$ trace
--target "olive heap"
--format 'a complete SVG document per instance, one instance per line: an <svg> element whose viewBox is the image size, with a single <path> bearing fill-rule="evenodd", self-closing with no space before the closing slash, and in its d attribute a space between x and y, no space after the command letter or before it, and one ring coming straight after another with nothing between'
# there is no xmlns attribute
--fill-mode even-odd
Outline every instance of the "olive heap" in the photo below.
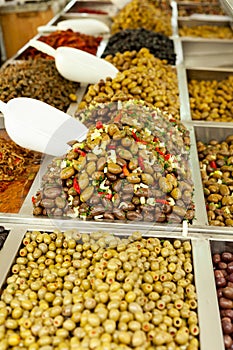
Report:
<svg viewBox="0 0 233 350"><path fill-rule="evenodd" d="M201 80L191 79L188 83L189 99L190 103L191 115L192 119L197 120L201 120L221 122L232 122L233 120L233 75L229 75L228 77L219 81L215 80Z"/></svg>
<svg viewBox="0 0 233 350"><path fill-rule="evenodd" d="M76 229L63 232L57 230L53 232L27 231L6 282L0 298L0 350L14 349L43 350L109 350L114 349L131 350L175 350L179 349L194 350L199 349L199 332L197 308L197 295L194 282L194 274L192 262L192 247L189 240L148 238L143 238L139 232L133 232L129 237L121 238L108 233L98 232L80 234Z"/></svg>
<svg viewBox="0 0 233 350"><path fill-rule="evenodd" d="M208 221L210 225L217 226L233 226L233 181L232 177L233 167L233 135L229 135L221 142L215 139L213 139L206 143L199 141L197 143L198 154L201 174L206 206Z"/></svg>
<svg viewBox="0 0 233 350"><path fill-rule="evenodd" d="M230 26L206 25L189 26L183 25L179 30L179 35L182 37L186 37L184 36L191 37L196 37L207 38L214 39L212 38L227 39L233 39L233 31L231 27Z"/></svg>
<svg viewBox="0 0 233 350"><path fill-rule="evenodd" d="M79 142L75 140L70 142L71 149L65 156L52 161L42 179L41 189L33 197L33 215L65 216L87 220L119 220L142 221L166 223L180 223L184 220L192 222L194 215L194 207L192 199L193 189L192 177L189 166L189 133L182 124L177 122L157 109L148 107L139 101L127 101L121 104L119 103L101 104L80 112L80 116L84 122L91 115L90 127L85 141ZM96 120L94 126L92 120Z"/></svg>
<svg viewBox="0 0 233 350"><path fill-rule="evenodd" d="M144 101L149 105L157 107L170 114L176 119L180 119L180 106L178 80L176 68L168 64L166 60L157 59L147 48L143 48L138 51L126 51L122 53L119 52L114 55L107 55L105 59L116 67L119 71L114 78L110 78L102 79L97 83L89 86L78 107L80 109L93 105L95 102L102 103L113 101L125 101L135 99Z"/></svg>
<svg viewBox="0 0 233 350"><path fill-rule="evenodd" d="M165 10L160 7L156 8L153 4L146 0L143 1L139 0L132 0L119 11L117 13L112 19L113 21L111 28L111 34L114 34L121 30L130 29L134 29L143 28L167 35L168 36L172 36L171 15L171 11Z"/></svg>
<svg viewBox="0 0 233 350"><path fill-rule="evenodd" d="M233 255L228 249L219 253L212 254L212 258L214 269L215 281L217 292L218 302L220 311L221 323L223 332L224 344L226 350L233 350Z"/></svg>
<svg viewBox="0 0 233 350"><path fill-rule="evenodd" d="M101 57L105 57L109 55L114 55L118 52L122 53L126 51L139 51L143 48L147 48L154 56L162 60L167 60L168 64L175 65L176 61L176 55L174 49L174 45L173 40L161 33L157 33L143 28L136 29L128 29L122 30L111 36L108 41L107 45Z"/></svg>

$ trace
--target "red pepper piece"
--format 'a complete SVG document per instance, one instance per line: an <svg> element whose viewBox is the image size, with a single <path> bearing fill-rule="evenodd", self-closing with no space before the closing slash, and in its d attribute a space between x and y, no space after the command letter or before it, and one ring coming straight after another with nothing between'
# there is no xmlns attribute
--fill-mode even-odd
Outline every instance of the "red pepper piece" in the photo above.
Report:
<svg viewBox="0 0 233 350"><path fill-rule="evenodd" d="M36 199L33 195L32 197L32 203L35 204L36 203Z"/></svg>
<svg viewBox="0 0 233 350"><path fill-rule="evenodd" d="M165 160L169 160L171 158L171 154L165 154L164 157Z"/></svg>
<svg viewBox="0 0 233 350"><path fill-rule="evenodd" d="M134 131L132 131L132 135L136 142L140 141L139 140L139 139Z"/></svg>
<svg viewBox="0 0 233 350"><path fill-rule="evenodd" d="M140 142L144 144L147 144L147 142L143 140L142 140L137 136L135 132L132 131L132 135L136 142Z"/></svg>
<svg viewBox="0 0 233 350"><path fill-rule="evenodd" d="M169 202L167 200L161 199L156 199L156 201L155 199L156 203L166 204L169 205Z"/></svg>
<svg viewBox="0 0 233 350"><path fill-rule="evenodd" d="M109 145L111 144L107 145L107 148L113 150L117 149L116 148L116 145Z"/></svg>
<svg viewBox="0 0 233 350"><path fill-rule="evenodd" d="M103 123L101 121L97 121L96 124L96 128L99 129L103 128Z"/></svg>
<svg viewBox="0 0 233 350"><path fill-rule="evenodd" d="M157 152L158 153L163 156L164 156L164 154L157 146L155 149Z"/></svg>
<svg viewBox="0 0 233 350"><path fill-rule="evenodd" d="M73 182L73 186L76 192L79 194L81 193L81 191L80 187L76 178L74 178Z"/></svg>
<svg viewBox="0 0 233 350"><path fill-rule="evenodd" d="M145 170L144 159L143 158L139 156L138 159L138 163L141 169L144 170Z"/></svg>
<svg viewBox="0 0 233 350"><path fill-rule="evenodd" d="M123 172L123 173L125 176L129 176L130 173L127 167L127 164L124 164L122 168Z"/></svg>
<svg viewBox="0 0 233 350"><path fill-rule="evenodd" d="M106 193L103 191L99 191L98 189L98 195L104 195Z"/></svg>
<svg viewBox="0 0 233 350"><path fill-rule="evenodd" d="M105 195L105 198L109 200L113 199L112 198L112 194L110 193L109 193Z"/></svg>
<svg viewBox="0 0 233 350"><path fill-rule="evenodd" d="M217 165L215 161L210 161L210 163L209 164L211 168L216 169L217 169Z"/></svg>
<svg viewBox="0 0 233 350"><path fill-rule="evenodd" d="M82 156L85 157L86 155L86 153L80 149L78 148L76 148L73 150Z"/></svg>

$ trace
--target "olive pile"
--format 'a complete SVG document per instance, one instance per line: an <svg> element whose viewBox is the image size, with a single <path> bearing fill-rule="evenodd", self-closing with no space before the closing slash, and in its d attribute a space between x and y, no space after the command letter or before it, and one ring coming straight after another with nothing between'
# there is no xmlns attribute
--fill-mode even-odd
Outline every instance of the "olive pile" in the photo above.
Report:
<svg viewBox="0 0 233 350"><path fill-rule="evenodd" d="M192 199L193 187L192 179L189 167L189 132L179 123L170 117L170 119L159 110L147 107L138 101L123 103L120 109L112 107L112 103L103 105L94 109L90 107L89 114L93 113L91 120L98 118L96 125L90 127L86 140L82 143L72 140L70 151L60 160L54 159L47 172L43 177L42 188L33 198L34 208L33 215L67 216L95 220L121 220L180 223L185 219L191 222L194 216L194 211ZM107 119L111 117L106 124L102 123L101 118ZM85 122L85 114L89 113L84 110L81 114Z"/></svg>
<svg viewBox="0 0 233 350"><path fill-rule="evenodd" d="M88 349L103 350L120 349L151 350L178 349L199 350L199 332L197 308L197 295L194 282L194 275L192 259L192 247L189 240L161 240L157 238L142 238L139 232L135 232L127 238L122 239L108 233L96 232L89 234L81 234L74 230L62 232L56 230L50 233L38 231L27 232L2 292L0 302L0 350L14 349L45 350L83 350Z"/></svg>
<svg viewBox="0 0 233 350"><path fill-rule="evenodd" d="M165 0L148 0L149 3L153 4L153 6L158 8L158 7L170 13L171 13L171 7L169 2Z"/></svg>
<svg viewBox="0 0 233 350"><path fill-rule="evenodd" d="M135 99L144 101L149 105L160 108L162 110L167 112L177 119L180 119L180 105L178 83L177 73L175 68L168 64L166 60L161 60L150 53L149 49L143 48L139 51L126 51L122 53L117 52L115 56L109 55L104 58L114 65L119 71L114 79L108 77L105 81L101 79L98 83L88 87L87 91L79 105L79 109L85 108L96 102L101 103L113 101L123 101Z"/></svg>
<svg viewBox="0 0 233 350"><path fill-rule="evenodd" d="M224 337L224 344L226 350L233 350L233 254L228 251L223 251L225 252L213 254L212 259L214 268L215 280L219 305L221 319L221 323Z"/></svg>
<svg viewBox="0 0 233 350"><path fill-rule="evenodd" d="M188 36L195 37L210 38L229 39L233 39L233 31L230 26L226 26L208 25L191 26L191 27L183 25L183 26L179 28L179 34L181 37Z"/></svg>
<svg viewBox="0 0 233 350"><path fill-rule="evenodd" d="M12 98L21 97L28 97L37 99L47 103L65 112L66 112L72 101L76 100L76 95L75 95L80 84L75 82L72 82L62 77L57 70L54 61L43 59L42 58L35 60L31 59L24 61L18 61L9 64L0 70L0 100L7 102Z"/></svg>
<svg viewBox="0 0 233 350"><path fill-rule="evenodd" d="M203 80L199 81L194 79L189 81L188 85L190 104L191 113L192 119L197 120L201 120L221 122L233 122L233 75L231 75L226 79L220 81L214 80Z"/></svg>
<svg viewBox="0 0 233 350"><path fill-rule="evenodd" d="M209 15L207 14L221 15L225 15L225 13L219 4L212 4L206 3L204 4L199 4L201 5L196 4L195 6L190 6L179 4L178 7L178 16L181 17L186 16L190 16L193 14L204 14Z"/></svg>
<svg viewBox="0 0 233 350"><path fill-rule="evenodd" d="M232 177L233 167L233 135L229 135L224 141L220 142L216 140L211 140L208 144L198 141L197 145L199 160L201 174L206 204L208 219L210 225L219 226L233 226L233 181Z"/></svg>
<svg viewBox="0 0 233 350"><path fill-rule="evenodd" d="M168 11L161 8L157 8L152 4L146 0L143 1L139 0L132 0L121 10L112 18L113 22L111 28L111 33L114 34L121 30L128 29L135 29L142 28L164 34L167 36L172 36L171 15Z"/></svg>
<svg viewBox="0 0 233 350"><path fill-rule="evenodd" d="M175 65L176 61L176 55L174 51L174 46L173 42L170 38L165 35L141 28L137 29L130 29L122 30L111 36L103 53L101 57L105 57L109 55L114 55L118 52L122 53L126 51L139 51L142 47L146 48L156 57L162 60L165 59L170 65Z"/></svg>
<svg viewBox="0 0 233 350"><path fill-rule="evenodd" d="M0 250L2 249L6 239L9 233L9 230L5 229L5 227L4 226L0 226Z"/></svg>

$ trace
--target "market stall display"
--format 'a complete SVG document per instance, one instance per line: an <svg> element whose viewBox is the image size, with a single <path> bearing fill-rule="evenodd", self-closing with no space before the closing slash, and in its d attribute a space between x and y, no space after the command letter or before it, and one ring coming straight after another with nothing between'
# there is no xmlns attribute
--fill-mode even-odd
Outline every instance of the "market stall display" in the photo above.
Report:
<svg viewBox="0 0 233 350"><path fill-rule="evenodd" d="M114 79L106 78L93 85L80 84L75 94L68 93L74 112L72 116L85 124L89 129L87 137L81 142L72 137L66 146L70 149L63 155L55 158L44 157L36 177L17 215L10 215L1 211L0 243L2 226L7 237L0 252L0 348L16 350L23 348L30 350L42 350L107 349L173 350L177 348L189 350L232 350L232 284L231 280L232 248L232 125L231 121L232 59L232 31L229 39L180 36L179 29L192 18L179 18L175 2L150 0L142 13L139 2L133 1L128 4L134 17L123 8L112 37L120 37L125 31L152 32L157 37L164 35L173 43L176 56L174 62L154 56L153 48L141 47L139 51L130 47L126 51L109 53L104 58L120 71ZM88 1L71 1L62 13L63 18L101 18L109 27L115 19L111 18L114 8L110 2ZM145 25L151 25L148 8L159 20L158 26L148 29ZM20 185L13 178L9 202L14 199L14 195ZM223 19L212 17L210 25L223 28ZM9 79L7 83L11 89L15 79ZM204 1L194 1L200 7L204 6ZM19 64L27 62L15 57ZM208 3L217 7L217 1ZM80 9L79 13L74 12L75 7ZM45 61L55 63L47 57ZM30 85L28 92L34 91Z"/></svg>

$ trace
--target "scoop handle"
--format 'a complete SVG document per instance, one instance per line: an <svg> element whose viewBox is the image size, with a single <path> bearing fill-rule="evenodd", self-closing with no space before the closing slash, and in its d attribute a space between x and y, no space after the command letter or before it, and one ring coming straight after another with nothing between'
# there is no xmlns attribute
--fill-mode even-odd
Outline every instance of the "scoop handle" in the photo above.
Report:
<svg viewBox="0 0 233 350"><path fill-rule="evenodd" d="M51 56L55 58L56 53L56 49L53 48L49 45L41 41L34 39L32 39L29 41L29 45L44 53L49 54L47 55Z"/></svg>
<svg viewBox="0 0 233 350"><path fill-rule="evenodd" d="M6 115L8 110L7 105L6 103L0 100L0 110L4 115L5 116Z"/></svg>
<svg viewBox="0 0 233 350"><path fill-rule="evenodd" d="M38 34L39 33L48 32L48 33L57 31L58 29L58 27L54 25L55 26L51 25L52 26L46 25L41 26L37 27Z"/></svg>

